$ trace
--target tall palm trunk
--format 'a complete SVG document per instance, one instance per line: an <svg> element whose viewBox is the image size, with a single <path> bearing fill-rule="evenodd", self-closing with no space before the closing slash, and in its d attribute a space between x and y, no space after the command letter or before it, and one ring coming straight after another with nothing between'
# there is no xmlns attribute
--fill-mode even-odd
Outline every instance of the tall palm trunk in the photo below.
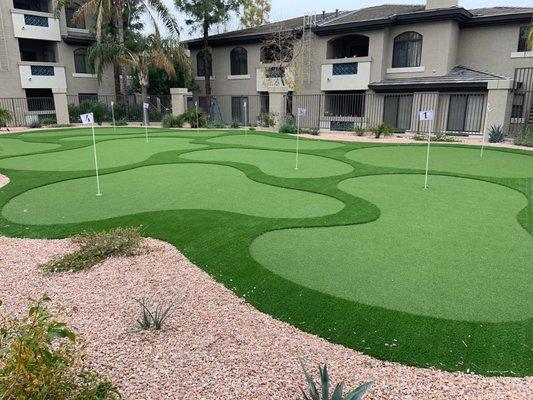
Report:
<svg viewBox="0 0 533 400"><path fill-rule="evenodd" d="M116 13L117 41L120 45L124 45L124 28L123 13L124 9L122 1L117 1L116 6L117 8ZM121 77L119 80L120 91L122 95L126 96L126 69L123 64L119 64L119 66Z"/></svg>
<svg viewBox="0 0 533 400"><path fill-rule="evenodd" d="M210 79L211 75L211 59L209 51L209 45L208 41L209 33L209 25L206 23L204 23L203 28L203 42L204 64L205 91L207 97L209 98L211 94L211 83Z"/></svg>

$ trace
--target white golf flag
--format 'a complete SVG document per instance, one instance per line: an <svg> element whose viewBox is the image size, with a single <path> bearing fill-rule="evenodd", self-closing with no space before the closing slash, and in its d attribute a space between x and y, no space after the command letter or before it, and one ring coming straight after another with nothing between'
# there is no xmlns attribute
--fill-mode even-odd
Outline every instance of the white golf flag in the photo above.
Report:
<svg viewBox="0 0 533 400"><path fill-rule="evenodd" d="M93 113L86 113L88 114L84 114L80 115L80 117L83 125L84 124L94 124L94 117Z"/></svg>
<svg viewBox="0 0 533 400"><path fill-rule="evenodd" d="M423 121L432 121L434 118L434 111L432 110L425 110L420 112L420 120Z"/></svg>
<svg viewBox="0 0 533 400"><path fill-rule="evenodd" d="M306 108L298 108L298 116L302 116L302 117L306 116L306 112L307 112Z"/></svg>
<svg viewBox="0 0 533 400"><path fill-rule="evenodd" d="M144 109L149 109L149 105L150 107L149 103L143 103Z"/></svg>

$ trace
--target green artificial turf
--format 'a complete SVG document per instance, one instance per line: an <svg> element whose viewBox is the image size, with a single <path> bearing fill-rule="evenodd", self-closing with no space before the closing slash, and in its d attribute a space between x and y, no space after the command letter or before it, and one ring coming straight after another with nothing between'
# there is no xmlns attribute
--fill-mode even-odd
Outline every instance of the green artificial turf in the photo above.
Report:
<svg viewBox="0 0 533 400"><path fill-rule="evenodd" d="M197 151L184 154L182 157L186 159L198 161L235 162L254 165L267 174L280 177L293 178L314 178L345 174L353 171L353 168L348 164L328 158L303 154L299 155L298 160L298 169L296 169L295 153L291 152L285 152L264 150L246 149L215 149L213 150Z"/></svg>
<svg viewBox="0 0 533 400"><path fill-rule="evenodd" d="M7 156L13 156L17 155L28 154L41 151L50 150L60 147L60 146L56 144L40 143L28 143L18 139L12 138L0 138L0 157Z"/></svg>
<svg viewBox="0 0 533 400"><path fill-rule="evenodd" d="M38 225L84 222L150 211L186 209L201 209L218 210L271 218L305 218L337 213L344 206L342 202L327 196L277 187L255 182L249 179L239 170L226 166L199 164L181 164L148 166L101 176L102 196L96 196L95 178L91 177L64 181L26 191L13 199L3 208L2 214L7 220L21 224ZM63 201L68 193L68 201Z"/></svg>
<svg viewBox="0 0 533 400"><path fill-rule="evenodd" d="M149 139L148 146L145 138L127 138L120 140L110 140L97 143L98 164L101 169L116 167L140 162L155 154L165 151L198 149L206 146L191 144L190 139L182 138L162 138L157 137ZM93 148L90 144L84 147L60 152L52 152L38 155L10 158L0 160L0 168L43 171L65 171L88 170L94 169L94 159Z"/></svg>
<svg viewBox="0 0 533 400"><path fill-rule="evenodd" d="M10 177L10 184L0 190L0 233L9 236L56 238L88 231L140 226L145 235L169 241L201 268L258 309L306 331L385 360L452 371L469 371L487 375L527 376L533 374L532 260L533 202L532 153L516 150L486 150L482 160L477 147L433 145L429 191L422 190L425 146L401 146L300 140L302 169L294 171L295 136L259 132L225 131L179 131L150 128L150 143L144 143L144 128L128 127L114 133L113 128L97 128L103 196L96 198L90 129L78 128L7 135L1 141L16 140L23 156L0 155L0 171Z"/></svg>
<svg viewBox="0 0 533 400"><path fill-rule="evenodd" d="M433 146L430 151L430 171L437 171L494 177L533 177L533 157L526 155L519 155L506 152L485 149L482 157L479 149L465 148L458 148L454 145L448 146ZM405 146L385 146L365 148L347 153L347 157L358 162L372 165L397 168L425 169L427 150L426 146L416 145Z"/></svg>
<svg viewBox="0 0 533 400"><path fill-rule="evenodd" d="M341 189L355 196L361 196L378 206L382 214L377 221L366 224L320 228L294 229L269 232L255 240L251 248L252 256L260 263L281 276L309 288L353 301L419 315L466 321L497 322L521 320L533 315L533 303L529 295L533 287L533 237L518 224L515 216L527 203L527 199L519 192L491 183L455 177L431 176L432 190L423 190L423 175L382 175L353 178L340 183Z"/></svg>

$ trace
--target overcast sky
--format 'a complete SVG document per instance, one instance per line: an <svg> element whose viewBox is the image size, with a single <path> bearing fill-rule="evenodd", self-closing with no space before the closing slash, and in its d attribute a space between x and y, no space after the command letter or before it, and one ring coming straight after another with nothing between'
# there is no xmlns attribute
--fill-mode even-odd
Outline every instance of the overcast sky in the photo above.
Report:
<svg viewBox="0 0 533 400"><path fill-rule="evenodd" d="M272 11L270 15L271 22L303 15L306 13L321 13L323 9L324 11L344 10L352 10L369 6L373 6L383 4L425 4L424 0L341 0L271 0L272 6ZM499 6L533 7L533 0L459 0L459 4L467 9L472 8ZM178 20L182 27L181 38L185 39L199 36L198 33L190 33L189 28L185 25L183 16L177 14ZM238 23L235 19L227 25L231 30L239 28ZM174 9L173 4L173 0L163 0Z"/></svg>

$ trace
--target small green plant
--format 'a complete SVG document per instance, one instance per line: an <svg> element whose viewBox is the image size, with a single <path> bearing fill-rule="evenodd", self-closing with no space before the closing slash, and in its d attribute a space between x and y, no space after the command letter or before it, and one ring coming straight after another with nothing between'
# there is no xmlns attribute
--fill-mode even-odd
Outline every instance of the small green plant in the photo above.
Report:
<svg viewBox="0 0 533 400"><path fill-rule="evenodd" d="M336 385L332 393L330 395L330 389L333 385L331 384L326 364L324 367L319 366L320 391L313 379L306 370L304 363L300 360L301 365L308 385L308 395L302 387L301 389L303 396L303 400L360 400L365 393L371 386L373 382L368 382L360 386L354 390L344 395L344 381Z"/></svg>
<svg viewBox="0 0 533 400"><path fill-rule="evenodd" d="M127 126L128 124L128 123L126 119L120 119L115 121L115 126Z"/></svg>
<svg viewBox="0 0 533 400"><path fill-rule="evenodd" d="M265 127L272 127L275 125L276 121L276 116L274 113L268 112L266 113L261 114L260 119L261 121L261 125Z"/></svg>
<svg viewBox="0 0 533 400"><path fill-rule="evenodd" d="M375 138L379 138L382 136L392 136L396 130L391 126L387 124L383 123L372 128L371 130L375 137Z"/></svg>
<svg viewBox="0 0 533 400"><path fill-rule="evenodd" d="M49 307L50 299L45 295L41 299L31 302L27 314L19 320L0 314L0 399L5 400L32 399L91 400L111 400L121 398L118 390L108 379L89 369L84 362L83 347L78 343L75 333L56 317Z"/></svg>
<svg viewBox="0 0 533 400"><path fill-rule="evenodd" d="M41 119L41 124L44 126L51 126L56 125L56 120L57 119L48 117L46 118Z"/></svg>
<svg viewBox="0 0 533 400"><path fill-rule="evenodd" d="M13 120L13 116L11 112L5 109L1 108L0 109L0 128L7 126L7 123L12 121Z"/></svg>
<svg viewBox="0 0 533 400"><path fill-rule="evenodd" d="M92 232L79 235L72 238L72 241L79 246L78 250L55 259L46 264L42 264L41 268L49 272L72 271L79 271L89 268L110 257L117 256L132 256L140 254L142 250L142 237L138 228L118 228L104 232Z"/></svg>
<svg viewBox="0 0 533 400"><path fill-rule="evenodd" d="M212 129L221 129L226 127L226 126L223 121L216 120L212 120L207 122L206 127Z"/></svg>
<svg viewBox="0 0 533 400"><path fill-rule="evenodd" d="M364 136L365 132L365 129L361 126L355 126L354 131L355 135L358 136Z"/></svg>
<svg viewBox="0 0 533 400"><path fill-rule="evenodd" d="M27 127L33 129L37 128L41 128L42 126L41 122L37 119L35 119L31 121L27 124Z"/></svg>
<svg viewBox="0 0 533 400"><path fill-rule="evenodd" d="M107 106L104 102L97 101L93 103L92 102L91 111L93 113L95 122L99 125L103 125L101 124L105 121L107 114Z"/></svg>
<svg viewBox="0 0 533 400"><path fill-rule="evenodd" d="M167 304L161 303L154 306L151 306L145 298L140 299L134 299L141 307L141 318L137 319L137 322L140 328L144 330L154 329L155 330L161 330L163 325L166 320L173 312L175 308L174 302Z"/></svg>
<svg viewBox="0 0 533 400"><path fill-rule="evenodd" d="M280 128L279 129L279 133L297 134L297 127L293 123L287 122L283 124L282 124Z"/></svg>
<svg viewBox="0 0 533 400"><path fill-rule="evenodd" d="M423 141L427 140L427 135L425 135L419 132L416 132L412 137L413 140L418 141Z"/></svg>
<svg viewBox="0 0 533 400"><path fill-rule="evenodd" d="M533 126L529 126L524 132L523 134L519 136L514 140L514 144L524 146L533 147Z"/></svg>
<svg viewBox="0 0 533 400"><path fill-rule="evenodd" d="M185 123L185 122L190 124L191 128L195 128L199 127L201 128L206 126L207 121L207 117L204 111L199 108L197 113L196 108L189 108L188 110L179 117L181 122Z"/></svg>
<svg viewBox="0 0 533 400"><path fill-rule="evenodd" d="M491 125L488 132L489 138L489 142L492 143L499 143L503 141L504 139L504 134L501 125Z"/></svg>
<svg viewBox="0 0 533 400"><path fill-rule="evenodd" d="M249 127L248 130L251 131L256 131L256 128L254 127Z"/></svg>
<svg viewBox="0 0 533 400"><path fill-rule="evenodd" d="M450 136L444 132L436 132L433 140L437 142L455 142L456 140L451 136Z"/></svg>
<svg viewBox="0 0 533 400"><path fill-rule="evenodd" d="M180 128L183 124L183 118L180 116L174 116L170 114L167 114L163 116L162 122L162 126L165 128Z"/></svg>
<svg viewBox="0 0 533 400"><path fill-rule="evenodd" d="M241 122L237 120L233 120L231 124L231 128L236 129L240 128L243 124Z"/></svg>

